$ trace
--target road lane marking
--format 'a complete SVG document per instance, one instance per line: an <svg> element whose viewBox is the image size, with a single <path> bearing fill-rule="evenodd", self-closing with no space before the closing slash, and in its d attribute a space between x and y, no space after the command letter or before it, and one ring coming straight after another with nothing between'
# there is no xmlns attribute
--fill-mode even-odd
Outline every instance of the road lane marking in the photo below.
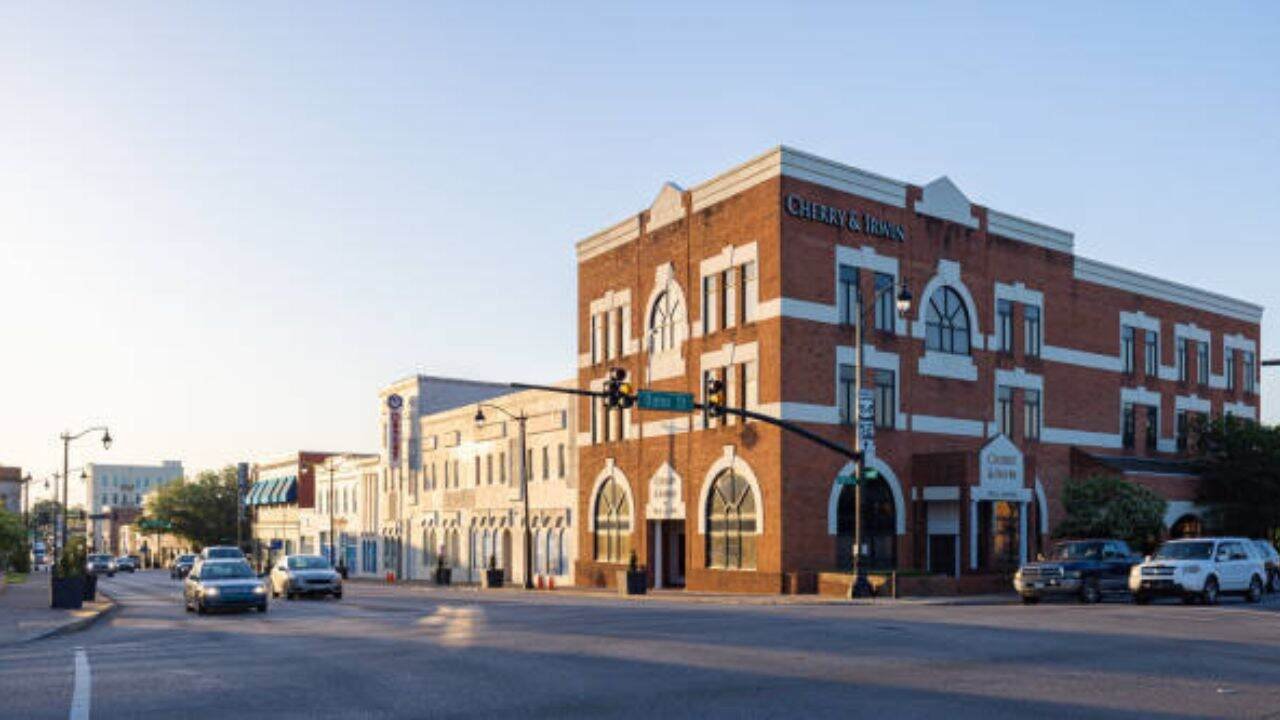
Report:
<svg viewBox="0 0 1280 720"><path fill-rule="evenodd" d="M74 691L69 716L70 720L88 720L90 713L91 682L90 667L85 650L81 647L77 647L75 658L75 672Z"/></svg>

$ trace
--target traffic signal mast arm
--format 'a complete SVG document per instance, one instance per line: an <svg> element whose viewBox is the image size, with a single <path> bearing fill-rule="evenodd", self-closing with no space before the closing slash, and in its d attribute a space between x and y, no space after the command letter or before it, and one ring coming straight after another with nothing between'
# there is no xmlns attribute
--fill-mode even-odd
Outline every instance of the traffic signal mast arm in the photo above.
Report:
<svg viewBox="0 0 1280 720"><path fill-rule="evenodd" d="M812 442L854 461L859 460L861 455L859 451L840 445L791 422L750 410L722 405L713 405L694 402L694 410L705 411L714 410L720 415L733 415L770 424L798 435ZM589 397L610 399L610 392L521 383L510 383L511 388L525 390L537 390ZM629 399L634 401L635 395L630 395Z"/></svg>

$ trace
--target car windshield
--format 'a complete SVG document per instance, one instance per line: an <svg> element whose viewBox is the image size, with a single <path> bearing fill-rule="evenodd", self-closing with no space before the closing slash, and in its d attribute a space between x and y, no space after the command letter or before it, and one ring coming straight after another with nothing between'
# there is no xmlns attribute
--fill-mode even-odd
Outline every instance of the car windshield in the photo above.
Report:
<svg viewBox="0 0 1280 720"><path fill-rule="evenodd" d="M1158 559L1177 560L1207 560L1212 556L1213 542L1193 541L1191 542L1173 542L1162 545L1154 556Z"/></svg>
<svg viewBox="0 0 1280 720"><path fill-rule="evenodd" d="M252 570L247 563L213 563L204 565L200 571L200 580L246 578L254 577Z"/></svg>
<svg viewBox="0 0 1280 720"><path fill-rule="evenodd" d="M293 570L306 569L327 569L330 567L328 561L324 557L316 556L300 556L298 557L290 557L288 560L288 568Z"/></svg>
<svg viewBox="0 0 1280 720"><path fill-rule="evenodd" d="M207 551L207 556L210 558L238 558L242 557L242 553L238 550L233 548L215 548Z"/></svg>
<svg viewBox="0 0 1280 720"><path fill-rule="evenodd" d="M109 555L94 554L96 555L90 555L89 559L93 561L109 561L113 558Z"/></svg>
<svg viewBox="0 0 1280 720"><path fill-rule="evenodd" d="M191 563L194 559L194 555L183 555L178 558L178 562L183 563Z"/></svg>
<svg viewBox="0 0 1280 720"><path fill-rule="evenodd" d="M1104 543L1099 542L1065 542L1055 545L1050 554L1051 559L1063 560L1098 559L1102 557Z"/></svg>

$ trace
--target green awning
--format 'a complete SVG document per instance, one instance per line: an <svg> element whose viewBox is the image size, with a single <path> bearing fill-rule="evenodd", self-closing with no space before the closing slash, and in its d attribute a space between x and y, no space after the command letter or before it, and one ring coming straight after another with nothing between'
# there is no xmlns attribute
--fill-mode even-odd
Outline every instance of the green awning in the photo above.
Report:
<svg viewBox="0 0 1280 720"><path fill-rule="evenodd" d="M244 506L255 506L257 497L261 490L262 484L260 483L254 483L245 495L243 499Z"/></svg>

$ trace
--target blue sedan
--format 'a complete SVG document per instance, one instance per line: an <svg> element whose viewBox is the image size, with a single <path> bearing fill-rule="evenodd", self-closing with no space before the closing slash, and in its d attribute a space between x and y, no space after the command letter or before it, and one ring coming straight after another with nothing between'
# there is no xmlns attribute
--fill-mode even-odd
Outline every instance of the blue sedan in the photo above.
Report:
<svg viewBox="0 0 1280 720"><path fill-rule="evenodd" d="M203 614L212 609L244 609L255 608L260 612L266 612L268 605L267 593L263 582L256 577L248 563L243 560L198 560L186 578L184 586L184 605L186 610Z"/></svg>

